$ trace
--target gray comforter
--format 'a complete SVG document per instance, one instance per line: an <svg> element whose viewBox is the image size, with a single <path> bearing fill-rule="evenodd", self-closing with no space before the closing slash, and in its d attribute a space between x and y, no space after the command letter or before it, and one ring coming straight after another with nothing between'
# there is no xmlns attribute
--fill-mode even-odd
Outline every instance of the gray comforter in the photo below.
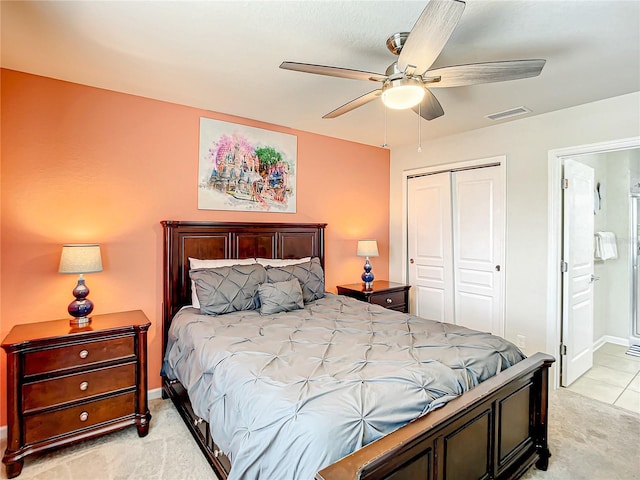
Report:
<svg viewBox="0 0 640 480"><path fill-rule="evenodd" d="M196 414L210 423L213 439L233 462L229 479L261 479L276 480L311 479L319 469L449 401L479 383L523 359L524 355L512 344L498 337L449 324L436 322L392 311L342 296L328 294L325 298L307 304L303 310L264 316L255 311L245 311L216 316L200 315L197 309L187 308L180 311L172 322L164 367L167 377L179 379L188 390Z"/></svg>

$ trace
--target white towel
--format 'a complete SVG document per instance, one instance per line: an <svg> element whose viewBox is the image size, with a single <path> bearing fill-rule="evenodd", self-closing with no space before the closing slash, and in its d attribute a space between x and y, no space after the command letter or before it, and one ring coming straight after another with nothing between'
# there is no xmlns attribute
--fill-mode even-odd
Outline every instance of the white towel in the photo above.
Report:
<svg viewBox="0 0 640 480"><path fill-rule="evenodd" d="M595 237L595 258L601 260L617 259L617 247L615 234L612 232L596 232Z"/></svg>

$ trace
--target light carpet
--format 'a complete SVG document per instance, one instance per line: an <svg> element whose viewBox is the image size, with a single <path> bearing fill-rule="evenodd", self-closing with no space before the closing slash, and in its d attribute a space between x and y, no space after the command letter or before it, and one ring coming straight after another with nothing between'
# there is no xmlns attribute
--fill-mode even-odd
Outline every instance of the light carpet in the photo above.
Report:
<svg viewBox="0 0 640 480"><path fill-rule="evenodd" d="M138 479L169 480L188 480L217 479L170 400L155 399L149 402L149 408L152 415L149 432L146 437L139 438L136 427L132 427L45 454L27 456L20 476L16 480L131 480ZM0 478L7 479L4 464ZM1 445L3 454L6 447L6 440L2 440Z"/></svg>
<svg viewBox="0 0 640 480"><path fill-rule="evenodd" d="M124 480L145 479L168 480L200 480L216 478L170 400L150 400L150 409L153 416L148 436L140 439L134 427L44 455L33 455L26 458L20 480ZM620 408L578 395L565 389L550 392L549 442L552 455L547 472L530 469L522 479L528 480L615 480L627 480L640 479L640 415ZM6 441L1 441L0 446L4 453ZM3 467L0 478L7 479Z"/></svg>

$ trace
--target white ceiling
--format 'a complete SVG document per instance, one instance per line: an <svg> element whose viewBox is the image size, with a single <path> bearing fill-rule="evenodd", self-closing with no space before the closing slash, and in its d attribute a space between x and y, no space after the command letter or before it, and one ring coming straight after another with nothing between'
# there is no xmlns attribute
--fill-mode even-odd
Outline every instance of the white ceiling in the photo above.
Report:
<svg viewBox="0 0 640 480"><path fill-rule="evenodd" d="M382 73L395 58L384 46L388 36L399 31L410 31L427 1L175 1L41 2L1 0L1 61L2 67L234 115L378 146L384 141L384 109L378 100L335 119L321 119L325 113L379 86L372 83L282 70L278 68L283 60L338 66ZM388 111L387 143L392 147L407 143L416 143L419 123L423 140L494 124L483 116L523 105L538 114L640 90L640 0L617 1L467 0L466 10L434 67L486 61L543 58L548 62L539 77L495 84L433 90L446 114L428 123L411 111Z"/></svg>

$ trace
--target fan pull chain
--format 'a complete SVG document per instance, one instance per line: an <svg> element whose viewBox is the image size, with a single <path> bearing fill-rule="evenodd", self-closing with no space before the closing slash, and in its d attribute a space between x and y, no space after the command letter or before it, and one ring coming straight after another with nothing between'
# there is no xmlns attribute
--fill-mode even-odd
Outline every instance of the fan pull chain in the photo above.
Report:
<svg viewBox="0 0 640 480"><path fill-rule="evenodd" d="M421 141L421 104L418 104L418 143L417 152L420 153L422 152Z"/></svg>
<svg viewBox="0 0 640 480"><path fill-rule="evenodd" d="M383 103L384 113L384 140L382 145L381 146L381 147L386 148L388 147L387 140L387 108Z"/></svg>

